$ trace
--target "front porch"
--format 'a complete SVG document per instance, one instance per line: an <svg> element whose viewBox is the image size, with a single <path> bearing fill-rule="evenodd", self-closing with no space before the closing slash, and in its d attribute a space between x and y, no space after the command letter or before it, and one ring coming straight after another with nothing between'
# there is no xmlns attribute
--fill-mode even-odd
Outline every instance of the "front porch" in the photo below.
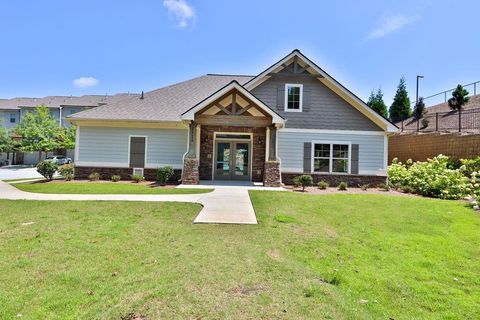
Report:
<svg viewBox="0 0 480 320"><path fill-rule="evenodd" d="M195 107L188 111L182 116L182 120L189 125L189 148L184 160L182 183L197 185L200 180L211 181L241 181L261 183L268 187L279 187L281 183L280 164L276 156L277 134L277 128L283 126L284 120L237 83L232 82Z"/></svg>

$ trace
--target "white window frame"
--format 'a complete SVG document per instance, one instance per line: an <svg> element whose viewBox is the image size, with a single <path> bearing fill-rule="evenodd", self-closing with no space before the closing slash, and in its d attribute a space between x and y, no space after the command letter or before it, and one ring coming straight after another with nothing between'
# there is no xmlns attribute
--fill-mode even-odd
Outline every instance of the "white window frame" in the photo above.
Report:
<svg viewBox="0 0 480 320"><path fill-rule="evenodd" d="M302 112L303 106L303 84L292 84L289 83L285 84L285 90L284 107L284 111L287 112ZM289 109L288 106L288 88L290 87L299 87L300 89L299 105L299 109Z"/></svg>
<svg viewBox="0 0 480 320"><path fill-rule="evenodd" d="M128 158L127 167L130 167L130 157L131 139L132 137L145 138L145 154L144 167L147 167L147 162L148 140L148 136L144 135L129 135L128 140Z"/></svg>
<svg viewBox="0 0 480 320"><path fill-rule="evenodd" d="M345 141L312 141L311 148L311 173L326 174L342 175L351 174L351 155L352 143ZM325 159L325 157L315 157L315 144L326 144L330 145L329 164L329 171L327 172L314 171L314 162L315 158L321 158ZM347 172L333 172L333 159L346 159L344 158L333 158L333 145L348 145L348 168Z"/></svg>

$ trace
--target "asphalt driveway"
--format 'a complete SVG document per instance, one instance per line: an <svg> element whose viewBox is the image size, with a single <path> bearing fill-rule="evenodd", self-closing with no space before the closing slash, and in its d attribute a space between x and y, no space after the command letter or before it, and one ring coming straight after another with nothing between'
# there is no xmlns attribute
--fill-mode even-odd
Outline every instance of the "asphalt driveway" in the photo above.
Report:
<svg viewBox="0 0 480 320"><path fill-rule="evenodd" d="M42 176L37 172L35 167L34 167L14 165L12 166L8 166L0 167L0 180L16 179L35 178L42 178Z"/></svg>

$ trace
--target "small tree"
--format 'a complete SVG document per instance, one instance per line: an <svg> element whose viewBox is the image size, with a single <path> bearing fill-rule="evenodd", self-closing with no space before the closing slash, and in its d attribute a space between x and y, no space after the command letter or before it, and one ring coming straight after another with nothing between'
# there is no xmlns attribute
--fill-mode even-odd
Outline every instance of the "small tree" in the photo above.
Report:
<svg viewBox="0 0 480 320"><path fill-rule="evenodd" d="M413 114L416 119L421 119L424 115L426 113L426 109L423 97L420 97L418 101L415 105L414 109Z"/></svg>
<svg viewBox="0 0 480 320"><path fill-rule="evenodd" d="M452 111L453 110L461 110L465 104L469 101L469 96L468 98L469 93L460 83L452 93L452 98L448 99L448 104Z"/></svg>
<svg viewBox="0 0 480 320"><path fill-rule="evenodd" d="M51 115L48 107L43 105L36 108L34 112L27 112L15 130L22 138L20 146L20 150L26 152L39 151L39 161L41 158L41 152L47 152L59 149L60 145L59 141L62 134L63 130Z"/></svg>
<svg viewBox="0 0 480 320"><path fill-rule="evenodd" d="M52 180L54 175L58 168L58 166L56 162L50 161L42 161L37 164L37 172L39 173L48 180L50 181Z"/></svg>
<svg viewBox="0 0 480 320"><path fill-rule="evenodd" d="M375 94L372 90L367 105L379 114L385 118L388 118L388 113L386 104L384 102L383 97L383 93L380 88L379 88Z"/></svg>
<svg viewBox="0 0 480 320"><path fill-rule="evenodd" d="M302 191L304 192L306 187L309 186L311 186L313 184L313 180L312 176L308 175L301 175L294 178L294 182L296 186L300 186L302 187Z"/></svg>
<svg viewBox="0 0 480 320"><path fill-rule="evenodd" d="M412 110L411 112L410 101L406 87L406 81L404 77L402 77L397 88L393 103L390 107L389 111L390 119L393 121L398 121L406 118L411 116Z"/></svg>
<svg viewBox="0 0 480 320"><path fill-rule="evenodd" d="M66 128L59 137L59 148L61 149L70 150L75 148L76 128L75 126L71 126L67 128Z"/></svg>

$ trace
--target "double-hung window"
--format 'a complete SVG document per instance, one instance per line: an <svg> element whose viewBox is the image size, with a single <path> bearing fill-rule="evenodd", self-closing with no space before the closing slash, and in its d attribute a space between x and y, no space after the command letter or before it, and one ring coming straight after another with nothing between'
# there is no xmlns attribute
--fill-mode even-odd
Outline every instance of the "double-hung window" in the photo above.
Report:
<svg viewBox="0 0 480 320"><path fill-rule="evenodd" d="M286 84L285 87L285 111L288 112L302 112L303 89L303 85L301 84Z"/></svg>
<svg viewBox="0 0 480 320"><path fill-rule="evenodd" d="M16 114L14 113L10 113L10 123L16 123Z"/></svg>
<svg viewBox="0 0 480 320"><path fill-rule="evenodd" d="M324 173L349 173L350 169L350 144L334 143L313 143L313 172Z"/></svg>

